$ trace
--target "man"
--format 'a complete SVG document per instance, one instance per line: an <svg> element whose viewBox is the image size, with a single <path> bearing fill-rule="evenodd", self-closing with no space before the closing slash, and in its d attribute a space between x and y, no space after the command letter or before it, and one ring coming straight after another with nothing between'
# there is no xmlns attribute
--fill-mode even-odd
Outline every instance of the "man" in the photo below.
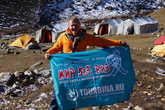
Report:
<svg viewBox="0 0 165 110"><path fill-rule="evenodd" d="M123 42L119 40L105 39L100 37L96 37L85 32L87 31L83 29L79 26L81 25L79 20L76 16L72 16L68 21L69 26L68 27L65 32L62 33L54 44L50 49L48 49L45 55L45 58L48 59L50 58L50 54L55 54L61 51L63 51L63 53L70 53L74 52L85 51L88 45L89 46L97 46L101 47L116 46L125 46L128 44L125 42ZM54 109L56 109L58 108L56 103L56 99L54 95L50 106L50 110L54 110L53 106L57 108Z"/></svg>

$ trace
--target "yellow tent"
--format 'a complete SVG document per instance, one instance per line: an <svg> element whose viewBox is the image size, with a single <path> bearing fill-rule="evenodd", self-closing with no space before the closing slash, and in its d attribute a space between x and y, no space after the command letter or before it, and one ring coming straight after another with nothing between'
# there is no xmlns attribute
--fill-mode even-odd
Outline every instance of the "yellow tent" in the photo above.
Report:
<svg viewBox="0 0 165 110"><path fill-rule="evenodd" d="M157 56L164 57L165 55L165 43L161 45L155 45L153 49L151 51L152 54Z"/></svg>
<svg viewBox="0 0 165 110"><path fill-rule="evenodd" d="M34 42L34 38L31 37L27 34L23 34L19 36L15 41L8 45L10 46L19 47L23 48L27 46L30 42Z"/></svg>

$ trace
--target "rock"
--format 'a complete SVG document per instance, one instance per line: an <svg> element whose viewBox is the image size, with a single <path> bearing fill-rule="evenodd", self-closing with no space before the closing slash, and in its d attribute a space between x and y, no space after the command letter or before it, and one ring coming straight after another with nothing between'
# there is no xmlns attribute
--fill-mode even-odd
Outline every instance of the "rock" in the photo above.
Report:
<svg viewBox="0 0 165 110"><path fill-rule="evenodd" d="M16 89L11 93L13 93L12 96L18 97L23 96L23 91L20 89Z"/></svg>
<svg viewBox="0 0 165 110"><path fill-rule="evenodd" d="M0 75L0 82L6 82L10 79L11 75L11 73L9 72L1 72Z"/></svg>
<svg viewBox="0 0 165 110"><path fill-rule="evenodd" d="M14 49L8 48L7 48L5 52L7 54L15 54Z"/></svg>
<svg viewBox="0 0 165 110"><path fill-rule="evenodd" d="M155 72L160 75L165 76L165 70L161 69L162 68L157 67Z"/></svg>
<svg viewBox="0 0 165 110"><path fill-rule="evenodd" d="M6 91L5 91L4 95L8 95L12 93L18 86L14 84L13 86Z"/></svg>
<svg viewBox="0 0 165 110"><path fill-rule="evenodd" d="M15 83L16 79L15 75L13 74L11 74L11 76L7 82L6 84L7 86L11 86Z"/></svg>
<svg viewBox="0 0 165 110"><path fill-rule="evenodd" d="M153 86L149 85L145 88L150 89L151 89L151 87Z"/></svg>
<svg viewBox="0 0 165 110"><path fill-rule="evenodd" d="M36 75L40 75L44 77L50 77L50 73L51 75L50 70L51 69L36 69L33 71Z"/></svg>
<svg viewBox="0 0 165 110"><path fill-rule="evenodd" d="M40 97L44 98L48 98L47 94L46 93L42 93L41 92Z"/></svg>
<svg viewBox="0 0 165 110"><path fill-rule="evenodd" d="M24 72L24 75L31 76L34 74L29 70L28 70Z"/></svg>
<svg viewBox="0 0 165 110"><path fill-rule="evenodd" d="M143 85L142 81L138 81L136 82L137 86L141 87Z"/></svg>
<svg viewBox="0 0 165 110"><path fill-rule="evenodd" d="M161 101L165 102L165 98L161 98Z"/></svg>
<svg viewBox="0 0 165 110"><path fill-rule="evenodd" d="M38 61L38 62L30 66L29 70L30 68L30 70L33 69L38 66L42 65L44 63L42 61Z"/></svg>
<svg viewBox="0 0 165 110"><path fill-rule="evenodd" d="M15 54L20 54L20 52L18 51L16 51Z"/></svg>
<svg viewBox="0 0 165 110"><path fill-rule="evenodd" d="M123 108L123 110L133 110L134 105L131 103L130 102L127 108Z"/></svg>
<svg viewBox="0 0 165 110"><path fill-rule="evenodd" d="M17 71L13 74L17 77L20 77L24 75L24 72L21 72Z"/></svg>
<svg viewBox="0 0 165 110"><path fill-rule="evenodd" d="M92 110L100 110L100 107L98 106L94 106L93 105Z"/></svg>
<svg viewBox="0 0 165 110"><path fill-rule="evenodd" d="M37 80L40 85L45 85L49 83L50 82L46 79L42 77L38 78Z"/></svg>
<svg viewBox="0 0 165 110"><path fill-rule="evenodd" d="M40 48L39 44L35 43L31 43L33 42L29 43L24 49L26 50L33 49L40 49Z"/></svg>
<svg viewBox="0 0 165 110"><path fill-rule="evenodd" d="M50 70L51 69L44 69L46 70L42 70L39 72L42 76L46 77L49 77L51 75Z"/></svg>
<svg viewBox="0 0 165 110"><path fill-rule="evenodd" d="M40 70L38 69L34 69L33 71L36 75L40 75L40 72L39 74Z"/></svg>
<svg viewBox="0 0 165 110"><path fill-rule="evenodd" d="M164 86L162 82L157 90L159 92L163 90L164 88Z"/></svg>
<svg viewBox="0 0 165 110"><path fill-rule="evenodd" d="M161 93L160 95L157 95L156 98L161 98L162 97Z"/></svg>
<svg viewBox="0 0 165 110"><path fill-rule="evenodd" d="M141 72L139 70L135 70L135 75L139 75Z"/></svg>
<svg viewBox="0 0 165 110"><path fill-rule="evenodd" d="M163 104L161 102L158 102L154 103L148 103L144 104L144 109L147 110L164 110Z"/></svg>
<svg viewBox="0 0 165 110"><path fill-rule="evenodd" d="M143 94L145 94L149 96L150 96L154 93L151 92L143 91Z"/></svg>
<svg viewBox="0 0 165 110"><path fill-rule="evenodd" d="M0 85L0 94L4 94L5 92L9 87L5 85Z"/></svg>
<svg viewBox="0 0 165 110"><path fill-rule="evenodd" d="M35 86L37 85L32 84L30 85L28 86L30 87L25 88L26 90L35 91L39 89Z"/></svg>
<svg viewBox="0 0 165 110"><path fill-rule="evenodd" d="M135 110L145 110L143 108L137 105L137 106L134 107Z"/></svg>

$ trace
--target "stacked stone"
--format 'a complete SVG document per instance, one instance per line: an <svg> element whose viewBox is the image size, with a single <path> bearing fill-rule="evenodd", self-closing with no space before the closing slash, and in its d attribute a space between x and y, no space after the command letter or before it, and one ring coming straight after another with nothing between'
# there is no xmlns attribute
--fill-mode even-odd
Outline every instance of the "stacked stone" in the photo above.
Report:
<svg viewBox="0 0 165 110"><path fill-rule="evenodd" d="M27 70L25 71L17 71L13 73L7 72L0 72L0 96L3 95L16 96L20 96L20 94L16 92L19 88L19 92L20 90L22 95L24 94L21 92L25 92L23 90L24 86L26 88L31 85L34 85L35 87L45 85L50 84L52 80L51 79L50 74L50 70L48 70L36 69L35 67L40 65L44 63L42 62L38 62L34 64Z"/></svg>

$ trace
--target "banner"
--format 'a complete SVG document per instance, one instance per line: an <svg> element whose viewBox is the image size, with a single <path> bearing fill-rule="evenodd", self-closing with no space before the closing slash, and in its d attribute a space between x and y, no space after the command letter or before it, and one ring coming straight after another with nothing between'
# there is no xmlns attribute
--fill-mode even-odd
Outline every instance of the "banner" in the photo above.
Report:
<svg viewBox="0 0 165 110"><path fill-rule="evenodd" d="M54 87L58 105L59 105L60 109L65 110L69 109L85 107L90 106L99 106L110 105L118 102L122 102L128 100L133 90L135 80L133 67L129 49L129 47L125 46L119 46L121 47L108 48L79 52L63 54L55 54L51 55L50 63L53 82Z"/></svg>

